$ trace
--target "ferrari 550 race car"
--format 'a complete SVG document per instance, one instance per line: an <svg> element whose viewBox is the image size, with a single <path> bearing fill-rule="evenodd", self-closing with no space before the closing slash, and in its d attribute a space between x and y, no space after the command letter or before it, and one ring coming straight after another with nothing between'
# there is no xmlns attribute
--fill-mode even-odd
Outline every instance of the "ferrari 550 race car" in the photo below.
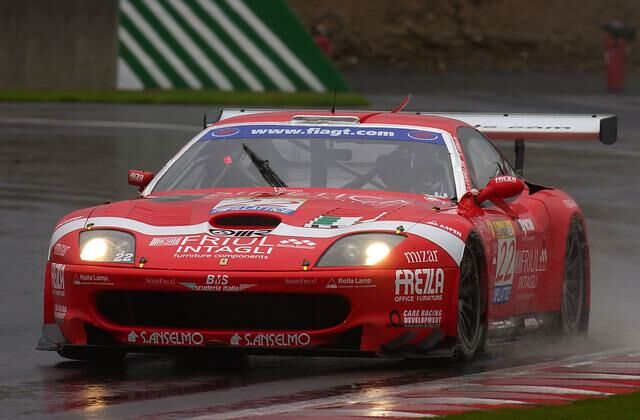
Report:
<svg viewBox="0 0 640 420"><path fill-rule="evenodd" d="M522 180L524 140L599 140L608 145L616 141L616 116L509 114L437 114L398 112L346 112L222 109L213 118L158 174L129 170L129 183L140 188L139 198L78 210L62 218L54 229L44 281L44 327L38 347L74 359L121 359L126 353L217 348L239 353L341 354L406 357L440 356L472 359L491 340L509 340L524 333L546 331L578 333L587 329L589 313L589 255L584 218L575 200L561 191ZM497 150L490 140L516 139L516 169Z"/></svg>

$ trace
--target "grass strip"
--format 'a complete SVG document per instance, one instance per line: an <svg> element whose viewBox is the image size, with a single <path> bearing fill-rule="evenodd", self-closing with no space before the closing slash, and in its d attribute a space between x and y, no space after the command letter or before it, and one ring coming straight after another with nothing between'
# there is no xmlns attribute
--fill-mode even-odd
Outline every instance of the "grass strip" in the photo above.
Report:
<svg viewBox="0 0 640 420"><path fill-rule="evenodd" d="M259 106L271 105L292 106L309 106L330 107L333 101L333 92L325 93L297 92L293 93L277 92L226 92L214 90L154 90L132 91L100 90L70 90L66 91L48 90L0 90L0 102L71 102L94 103L133 103L156 104L193 104L226 105ZM338 93L336 99L336 107L355 106L368 106L369 102L362 96L354 93Z"/></svg>
<svg viewBox="0 0 640 420"><path fill-rule="evenodd" d="M558 406L547 406L532 408L519 408L501 409L490 411L479 411L447 416L446 419L457 420L510 420L514 419L521 420L535 419L556 420L567 420L582 419L597 420L604 419L628 420L640 418L640 393L634 393L623 395L618 395L605 398L593 398L579 401L571 404Z"/></svg>

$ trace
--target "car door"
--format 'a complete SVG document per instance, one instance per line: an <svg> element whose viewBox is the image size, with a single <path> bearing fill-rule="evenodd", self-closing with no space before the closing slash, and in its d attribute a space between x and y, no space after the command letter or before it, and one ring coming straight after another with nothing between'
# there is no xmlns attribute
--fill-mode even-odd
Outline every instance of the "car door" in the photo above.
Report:
<svg viewBox="0 0 640 420"><path fill-rule="evenodd" d="M546 244L549 222L547 211L543 204L530 197L528 188L521 194L509 200L508 204L518 217L514 218L489 202L483 203L481 220L474 220L486 227L489 239L486 248L488 267L489 287L490 319L496 319L538 312L544 307L544 290L547 256ZM468 127L459 127L457 134L462 145L473 188L482 189L491 178L500 175L516 175L506 160L488 140L477 131Z"/></svg>

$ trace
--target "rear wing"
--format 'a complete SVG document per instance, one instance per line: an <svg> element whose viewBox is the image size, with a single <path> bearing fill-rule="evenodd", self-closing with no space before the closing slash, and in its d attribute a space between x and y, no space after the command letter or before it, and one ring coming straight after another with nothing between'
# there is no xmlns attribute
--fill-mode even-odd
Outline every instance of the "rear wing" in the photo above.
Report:
<svg viewBox="0 0 640 420"><path fill-rule="evenodd" d="M599 141L606 145L613 145L617 140L617 119L616 115L550 114L527 114L523 113L515 114L481 113L430 113L418 112L419 115L439 116L456 119L466 123L474 127L492 141L501 140L515 140L515 171L520 176L524 174L525 140L533 140L560 141L567 140L590 141Z"/></svg>
<svg viewBox="0 0 640 420"><path fill-rule="evenodd" d="M456 119L473 126L491 140L590 140L599 141L607 145L614 144L617 140L617 116L611 115L555 114L528 114L448 113L435 113L417 112L418 115L438 116Z"/></svg>
<svg viewBox="0 0 640 420"><path fill-rule="evenodd" d="M557 114L523 113L510 114L506 113L463 113L399 112L403 114L408 114L451 118L458 120L474 127L492 141L501 140L515 140L515 170L521 176L523 172L525 147L524 140L541 141L562 141L567 140L590 141L599 141L606 145L614 144L617 140L617 119L616 115L598 114ZM240 115L285 111L325 111L327 110L250 109L231 108L219 110L205 114L203 122L204 127L221 120ZM342 115L347 116L353 112L365 112L370 115L377 111L346 111L336 113L335 117Z"/></svg>

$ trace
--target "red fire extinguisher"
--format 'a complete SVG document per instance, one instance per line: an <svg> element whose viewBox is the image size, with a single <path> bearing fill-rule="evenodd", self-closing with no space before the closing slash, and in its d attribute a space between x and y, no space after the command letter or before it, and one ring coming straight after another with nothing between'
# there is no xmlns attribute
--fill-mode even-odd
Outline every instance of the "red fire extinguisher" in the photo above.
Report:
<svg viewBox="0 0 640 420"><path fill-rule="evenodd" d="M319 23L314 26L312 31L314 41L318 46L328 57L332 57L333 53L333 48L331 40L328 35L325 25Z"/></svg>
<svg viewBox="0 0 640 420"><path fill-rule="evenodd" d="M605 33L605 61L607 77L606 79L607 89L610 92L621 92L624 86L625 72L625 66L628 42L634 39L636 29L628 26L621 22L616 20L603 25Z"/></svg>

